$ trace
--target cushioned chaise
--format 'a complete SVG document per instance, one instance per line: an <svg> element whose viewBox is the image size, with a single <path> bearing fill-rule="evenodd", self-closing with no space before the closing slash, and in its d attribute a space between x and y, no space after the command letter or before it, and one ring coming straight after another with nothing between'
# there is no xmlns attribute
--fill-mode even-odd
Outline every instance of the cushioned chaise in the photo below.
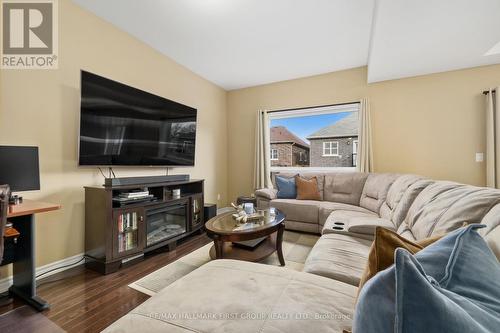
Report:
<svg viewBox="0 0 500 333"><path fill-rule="evenodd" d="M340 332L345 328L351 327L351 323L356 292L356 287L341 282L314 275L274 266L231 260L215 260L204 265L164 289L156 295L107 328L104 332L223 332L260 332L264 333L279 332Z"/></svg>

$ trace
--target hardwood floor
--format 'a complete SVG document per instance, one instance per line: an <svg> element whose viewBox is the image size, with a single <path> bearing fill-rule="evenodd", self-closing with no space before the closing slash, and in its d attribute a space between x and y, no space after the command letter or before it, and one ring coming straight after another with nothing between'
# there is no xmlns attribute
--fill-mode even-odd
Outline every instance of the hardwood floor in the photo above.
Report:
<svg viewBox="0 0 500 333"><path fill-rule="evenodd" d="M209 238L204 234L190 237L177 246L176 250L169 252L162 252L149 256L143 261L108 275L103 275L80 266L54 275L39 281L38 294L50 303L51 308L42 313L48 318L63 329L69 332L99 332L140 304L150 297L127 286L127 285L210 242ZM16 299L12 304L0 308L0 315L25 304Z"/></svg>

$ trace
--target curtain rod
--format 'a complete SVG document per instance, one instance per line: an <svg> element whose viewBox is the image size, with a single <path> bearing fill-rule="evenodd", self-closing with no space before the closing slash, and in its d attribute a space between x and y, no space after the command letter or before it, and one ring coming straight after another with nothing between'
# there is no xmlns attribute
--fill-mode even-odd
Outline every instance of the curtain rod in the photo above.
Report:
<svg viewBox="0 0 500 333"><path fill-rule="evenodd" d="M483 91L484 96L485 95L488 95L489 94L489 90L487 90ZM496 90L494 89L493 88L492 93L496 93Z"/></svg>
<svg viewBox="0 0 500 333"><path fill-rule="evenodd" d="M357 101L353 102L351 102L332 104L322 105L316 106L302 107L290 108L288 109L272 110L266 112L268 113L283 112L288 111L299 110L303 110L316 108L329 107L346 105L353 104L359 104L360 102L361 101Z"/></svg>

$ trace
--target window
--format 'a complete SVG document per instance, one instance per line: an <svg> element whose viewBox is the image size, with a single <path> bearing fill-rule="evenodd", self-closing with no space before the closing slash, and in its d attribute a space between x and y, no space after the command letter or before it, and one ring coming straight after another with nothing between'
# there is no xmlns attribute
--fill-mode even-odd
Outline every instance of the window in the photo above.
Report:
<svg viewBox="0 0 500 333"><path fill-rule="evenodd" d="M271 149L271 156L270 160L278 160L278 150L276 149Z"/></svg>
<svg viewBox="0 0 500 333"><path fill-rule="evenodd" d="M282 171L286 169L295 172L299 169L310 168L318 171L337 168L353 168L353 161L352 154L356 154L358 146L359 103L346 104L268 112L269 120L270 145L271 151L270 158L273 162L271 166L271 171ZM281 152L279 164L278 157L277 146Z"/></svg>
<svg viewBox="0 0 500 333"><path fill-rule="evenodd" d="M323 142L323 156L339 156L339 142L335 141L331 142Z"/></svg>

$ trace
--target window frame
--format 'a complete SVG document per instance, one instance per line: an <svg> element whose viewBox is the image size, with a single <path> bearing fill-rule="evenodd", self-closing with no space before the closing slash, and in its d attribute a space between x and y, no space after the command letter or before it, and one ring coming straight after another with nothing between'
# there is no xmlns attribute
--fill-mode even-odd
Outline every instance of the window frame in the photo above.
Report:
<svg viewBox="0 0 500 333"><path fill-rule="evenodd" d="M306 116L348 112L358 112L359 116L361 102L356 101L351 102L318 106L302 107L286 109L276 109L267 111L268 121L267 127L271 128L271 121L276 119L291 118ZM271 172L334 172L355 171L357 167L342 167L330 166L326 167L308 166L305 167L301 166L293 166L289 167L279 166L271 166ZM270 165L272 161L277 161L269 159ZM269 141L268 145L269 149L271 145ZM309 153L310 158L311 153Z"/></svg>
<svg viewBox="0 0 500 333"><path fill-rule="evenodd" d="M339 151L339 141L323 141L322 144L322 156L325 157L336 157L340 156ZM327 149L331 152L329 153L325 153L325 152ZM326 147L326 144L328 144L331 146L328 148ZM336 150L336 153L334 153L334 150ZM334 143L335 145L335 146L333 145Z"/></svg>
<svg viewBox="0 0 500 333"><path fill-rule="evenodd" d="M278 149L274 148L271 148L270 151L270 161L277 161L279 160L279 156ZM276 158L273 158L273 152L276 152Z"/></svg>

